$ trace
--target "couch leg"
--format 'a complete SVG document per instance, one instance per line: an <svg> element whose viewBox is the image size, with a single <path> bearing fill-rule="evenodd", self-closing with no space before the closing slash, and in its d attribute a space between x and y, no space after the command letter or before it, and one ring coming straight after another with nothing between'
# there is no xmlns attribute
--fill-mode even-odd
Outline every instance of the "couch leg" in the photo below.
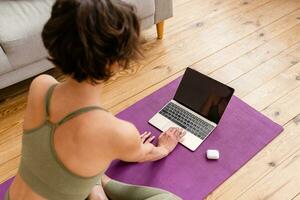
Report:
<svg viewBox="0 0 300 200"><path fill-rule="evenodd" d="M157 33L157 37L158 39L162 39L163 38L164 28L164 21L162 21L156 24Z"/></svg>

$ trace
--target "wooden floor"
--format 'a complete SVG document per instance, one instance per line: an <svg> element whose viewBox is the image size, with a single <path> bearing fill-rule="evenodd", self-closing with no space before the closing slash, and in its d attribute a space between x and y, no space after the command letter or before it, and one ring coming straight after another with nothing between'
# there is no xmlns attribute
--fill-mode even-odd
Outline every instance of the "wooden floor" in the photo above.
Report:
<svg viewBox="0 0 300 200"><path fill-rule="evenodd" d="M181 75L188 65L216 79L228 84L236 89L236 95L261 112L284 127L284 132L268 145L249 162L211 194L207 199L276 199L280 200L291 199L300 199L300 53L300 0L174 0L174 17L165 23L165 38L160 41L155 40L155 27L144 32L145 41L143 46L145 50L145 58L138 63L133 64L132 68L119 74L106 84L104 93L105 107L114 113L117 113ZM11 177L16 173L20 155L20 148L22 120L29 81L27 81L5 90L0 90L0 183Z"/></svg>

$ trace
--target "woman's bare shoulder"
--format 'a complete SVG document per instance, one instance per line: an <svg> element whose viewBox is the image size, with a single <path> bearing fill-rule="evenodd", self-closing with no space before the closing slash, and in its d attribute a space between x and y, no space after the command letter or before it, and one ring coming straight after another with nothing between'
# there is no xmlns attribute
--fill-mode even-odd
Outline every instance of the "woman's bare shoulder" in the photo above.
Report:
<svg viewBox="0 0 300 200"><path fill-rule="evenodd" d="M44 103L43 99L44 99L47 92L50 86L54 84L57 84L58 82L56 79L49 75L40 75L35 78L34 79L31 84L30 87L28 95L28 105L31 106L40 106L38 105Z"/></svg>
<svg viewBox="0 0 300 200"><path fill-rule="evenodd" d="M97 122L94 122L98 124L98 129L105 130L110 133L112 134L110 134L113 138L116 137L127 138L131 138L137 135L138 135L138 131L135 126L131 123L127 121L120 119L116 117L112 114L108 112L107 113L103 113L102 116L97 119L101 120Z"/></svg>
<svg viewBox="0 0 300 200"><path fill-rule="evenodd" d="M98 126L99 133L100 131L104 131L107 133L107 137L109 137L110 143L117 147L125 146L135 146L139 145L140 140L139 133L136 127L131 123L127 121L120 119L116 117L111 114L107 113L105 119L103 117L103 120L99 121ZM102 124L99 122L103 122Z"/></svg>
<svg viewBox="0 0 300 200"><path fill-rule="evenodd" d="M30 129L42 123L44 119L43 120L45 105L45 97L48 90L51 85L58 83L56 79L51 76L47 75L39 75L33 80L30 86L28 94L27 103L24 119L24 129Z"/></svg>
<svg viewBox="0 0 300 200"><path fill-rule="evenodd" d="M33 81L31 83L29 91L29 95L32 94L38 94L45 93L50 86L59 82L53 77L49 75L43 74L44 75L40 75L33 79Z"/></svg>

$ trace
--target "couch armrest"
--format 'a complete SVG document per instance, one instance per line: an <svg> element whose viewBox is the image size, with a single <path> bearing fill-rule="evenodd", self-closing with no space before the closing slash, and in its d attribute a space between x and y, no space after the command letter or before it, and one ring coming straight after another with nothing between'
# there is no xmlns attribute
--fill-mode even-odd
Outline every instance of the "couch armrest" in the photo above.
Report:
<svg viewBox="0 0 300 200"><path fill-rule="evenodd" d="M168 18L172 17L173 15L173 0L155 0L155 15L154 19L155 23L156 24L163 21Z"/></svg>

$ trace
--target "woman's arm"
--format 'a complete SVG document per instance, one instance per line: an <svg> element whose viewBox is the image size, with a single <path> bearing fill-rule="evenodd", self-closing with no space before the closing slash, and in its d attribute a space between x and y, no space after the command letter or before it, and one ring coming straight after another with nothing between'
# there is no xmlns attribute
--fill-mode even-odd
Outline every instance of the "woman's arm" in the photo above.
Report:
<svg viewBox="0 0 300 200"><path fill-rule="evenodd" d="M165 157L174 149L182 137L183 137L184 133L181 129L175 128L171 128L167 131L162 133L159 137L157 147L151 143L154 139L150 132L145 132L144 134L140 135L138 131L134 125L128 123L127 126L122 128L123 132L121 136L119 141L123 141L116 145L116 151L118 159L129 162L138 162L155 161Z"/></svg>
<svg viewBox="0 0 300 200"><path fill-rule="evenodd" d="M141 138L140 145L141 143L139 150L136 151L139 152L140 150L140 157L138 160L138 162L155 161L165 157L170 153L168 149L163 147L164 146L155 146L151 143L154 139L156 137L152 136L151 137L151 132L146 132L139 137Z"/></svg>

